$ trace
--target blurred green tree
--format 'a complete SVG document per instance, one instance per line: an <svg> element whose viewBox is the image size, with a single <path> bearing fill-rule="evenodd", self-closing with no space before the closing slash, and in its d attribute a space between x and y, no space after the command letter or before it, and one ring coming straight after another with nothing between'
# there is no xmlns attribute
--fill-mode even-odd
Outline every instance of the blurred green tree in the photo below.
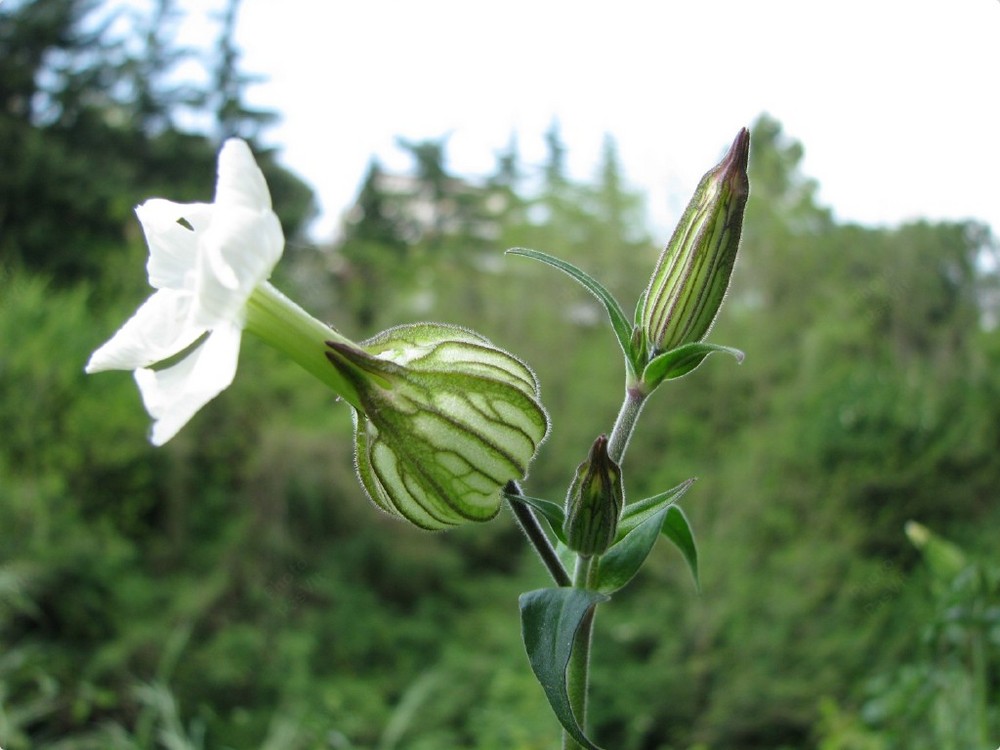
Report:
<svg viewBox="0 0 1000 750"><path fill-rule="evenodd" d="M173 113L209 106L210 96L171 78L176 67L195 53L175 46L168 31L178 12L168 0L154 3L147 17L137 13L133 21L141 32L127 39L114 29L115 14L104 4L90 0L40 0L0 4L0 162L0 263L47 273L59 283L105 278L109 259L135 237L132 210L136 195L162 195L167 188L178 200L204 200L205 184L211 184L217 143L201 134L177 129ZM275 191L275 206L288 237L297 237L314 210L311 190L269 158L262 165ZM218 75L226 77L228 97L237 97L250 79L234 73L230 19ZM231 130L240 122L261 125L261 112L223 107L217 113Z"/></svg>

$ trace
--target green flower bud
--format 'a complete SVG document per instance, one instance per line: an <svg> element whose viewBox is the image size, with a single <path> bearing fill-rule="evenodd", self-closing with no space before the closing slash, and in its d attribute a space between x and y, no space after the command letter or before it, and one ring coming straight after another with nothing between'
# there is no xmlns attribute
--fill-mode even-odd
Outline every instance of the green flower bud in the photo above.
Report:
<svg viewBox="0 0 1000 750"><path fill-rule="evenodd" d="M548 418L539 401L539 387L533 372L522 362L475 333L459 327L435 324L414 324L391 329L360 345L329 340L327 358L356 391L361 409L355 409L356 469L367 494L377 506L424 529L440 529L470 521L487 521L497 514L501 500L499 489L510 480L525 478L529 464L548 431Z"/></svg>
<svg viewBox="0 0 1000 750"><path fill-rule="evenodd" d="M658 262L646 291L639 322L646 338L649 356L693 342L701 341L708 333L725 296L738 249L745 207L749 193L747 170L749 151L749 132L744 128L739 133L725 158L703 177Z"/></svg>
<svg viewBox="0 0 1000 750"><path fill-rule="evenodd" d="M568 547L584 556L604 553L614 541L618 523L624 504L624 492L620 467L609 456L607 450L608 439L602 434L592 446L588 459L579 465L567 495L564 529Z"/></svg>
<svg viewBox="0 0 1000 750"><path fill-rule="evenodd" d="M958 546L944 538L932 532L923 525L911 520L906 523L904 530L911 543L922 552L935 579L942 584L949 584L968 566L969 562L964 552Z"/></svg>

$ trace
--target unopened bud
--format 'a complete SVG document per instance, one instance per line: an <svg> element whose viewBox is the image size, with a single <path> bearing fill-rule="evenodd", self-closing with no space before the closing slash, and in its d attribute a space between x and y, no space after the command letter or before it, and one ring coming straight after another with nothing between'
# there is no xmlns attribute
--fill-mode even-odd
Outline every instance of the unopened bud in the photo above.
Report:
<svg viewBox="0 0 1000 750"><path fill-rule="evenodd" d="M940 582L948 584L962 572L969 564L967 557L961 549L952 542L932 532L923 525L911 520L906 523L904 530L911 543L922 552L932 573Z"/></svg>
<svg viewBox="0 0 1000 750"><path fill-rule="evenodd" d="M620 467L609 456L607 450L607 438L602 434L593 444L588 459L579 465L568 493L564 530L568 547L584 556L604 553L614 541L624 502L624 493Z"/></svg>
<svg viewBox="0 0 1000 750"><path fill-rule="evenodd" d="M451 325L415 324L391 329L360 345L329 340L327 358L357 393L360 408L355 408L356 468L369 498L379 507L424 529L440 529L470 521L485 521L495 516L501 504L500 488L510 481L525 478L529 465L548 430L548 418L540 402L536 376L523 362L471 331Z"/></svg>
<svg viewBox="0 0 1000 750"><path fill-rule="evenodd" d="M646 291L640 318L641 327L646 337L650 356L693 342L701 341L710 329L727 291L740 239L744 212L749 192L747 169L749 153L749 131L743 128L723 160L703 177L658 262Z"/></svg>

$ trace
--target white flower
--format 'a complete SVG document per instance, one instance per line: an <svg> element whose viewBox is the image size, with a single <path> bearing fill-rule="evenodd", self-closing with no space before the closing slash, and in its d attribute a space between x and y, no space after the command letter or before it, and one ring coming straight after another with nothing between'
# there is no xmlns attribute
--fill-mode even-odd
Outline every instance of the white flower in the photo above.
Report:
<svg viewBox="0 0 1000 750"><path fill-rule="evenodd" d="M181 204L154 198L135 209L151 250L147 268L150 285L157 290L107 343L94 352L85 368L88 373L112 369L133 370L147 411L154 419L150 442L160 446L174 436L202 406L231 384L236 371L242 331L246 323L247 304L252 293L263 284L282 255L284 240L280 224L272 209L268 187L246 143L236 139L226 141L218 158L218 176L214 203ZM152 365L180 354L183 358L162 369L149 369Z"/></svg>

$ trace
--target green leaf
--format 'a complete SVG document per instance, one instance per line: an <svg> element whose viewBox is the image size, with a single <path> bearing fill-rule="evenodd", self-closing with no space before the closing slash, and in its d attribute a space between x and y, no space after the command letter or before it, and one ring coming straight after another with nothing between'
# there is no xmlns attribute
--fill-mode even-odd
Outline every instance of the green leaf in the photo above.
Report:
<svg viewBox="0 0 1000 750"><path fill-rule="evenodd" d="M643 290L638 301L634 314L634 319L632 337L630 341L630 349L633 355L633 360L635 364L635 368L632 372L633 375L640 370L648 358L647 344L648 344L646 335L641 326L641 316L642 310L646 296L646 290Z"/></svg>
<svg viewBox="0 0 1000 750"><path fill-rule="evenodd" d="M648 391L652 391L665 380L675 379L687 374L699 366L709 354L717 352L729 353L741 363L744 358L744 353L738 349L702 342L693 342L659 354L649 361L642 372L641 380Z"/></svg>
<svg viewBox="0 0 1000 750"><path fill-rule="evenodd" d="M556 553L564 568L569 571L574 570L578 557L577 553L570 549L563 540L558 540L556 544Z"/></svg>
<svg viewBox="0 0 1000 750"><path fill-rule="evenodd" d="M523 639L531 667L561 725L586 750L601 750L586 737L573 712L567 688L567 671L576 634L583 619L592 608L610 597L598 592L575 588L540 589L524 593L519 598Z"/></svg>
<svg viewBox="0 0 1000 750"><path fill-rule="evenodd" d="M637 302L634 314L634 328L641 328L641 317L646 297L647 291L645 288L641 294Z"/></svg>
<svg viewBox="0 0 1000 750"><path fill-rule="evenodd" d="M531 258L552 266L572 277L600 300L607 310L611 324L625 357L627 365L634 373L637 369L631 343L633 326L629 322L621 306L610 292L594 278L572 264L542 252L524 248L510 248L505 253Z"/></svg>
<svg viewBox="0 0 1000 750"><path fill-rule="evenodd" d="M680 551L684 557L691 571L696 588L700 593L700 582L698 568L698 555L693 533L687 518L679 506L671 505L668 509L662 528L662 532Z"/></svg>
<svg viewBox="0 0 1000 750"><path fill-rule="evenodd" d="M504 497L511 502L520 502L538 511L549 524L553 532L561 542L565 543L563 528L565 517L563 506L552 501L518 494L512 494L504 492Z"/></svg>
<svg viewBox="0 0 1000 750"><path fill-rule="evenodd" d="M599 591L610 594L622 588L633 578L649 555L659 535L670 507L665 507L650 515L609 549L599 560L598 581L597 587Z"/></svg>
<svg viewBox="0 0 1000 750"><path fill-rule="evenodd" d="M663 534L680 550L691 571L696 588L700 592L697 549L690 525L681 508L674 504L695 480L691 479L667 492L630 505L623 516L622 523L629 531L599 559L597 590L610 594L624 587L638 571L649 555L659 534Z"/></svg>
<svg viewBox="0 0 1000 750"><path fill-rule="evenodd" d="M678 501L695 482L697 478L690 478L676 487L648 498L628 504L625 508L618 526L618 539L622 538L649 517L661 509Z"/></svg>

